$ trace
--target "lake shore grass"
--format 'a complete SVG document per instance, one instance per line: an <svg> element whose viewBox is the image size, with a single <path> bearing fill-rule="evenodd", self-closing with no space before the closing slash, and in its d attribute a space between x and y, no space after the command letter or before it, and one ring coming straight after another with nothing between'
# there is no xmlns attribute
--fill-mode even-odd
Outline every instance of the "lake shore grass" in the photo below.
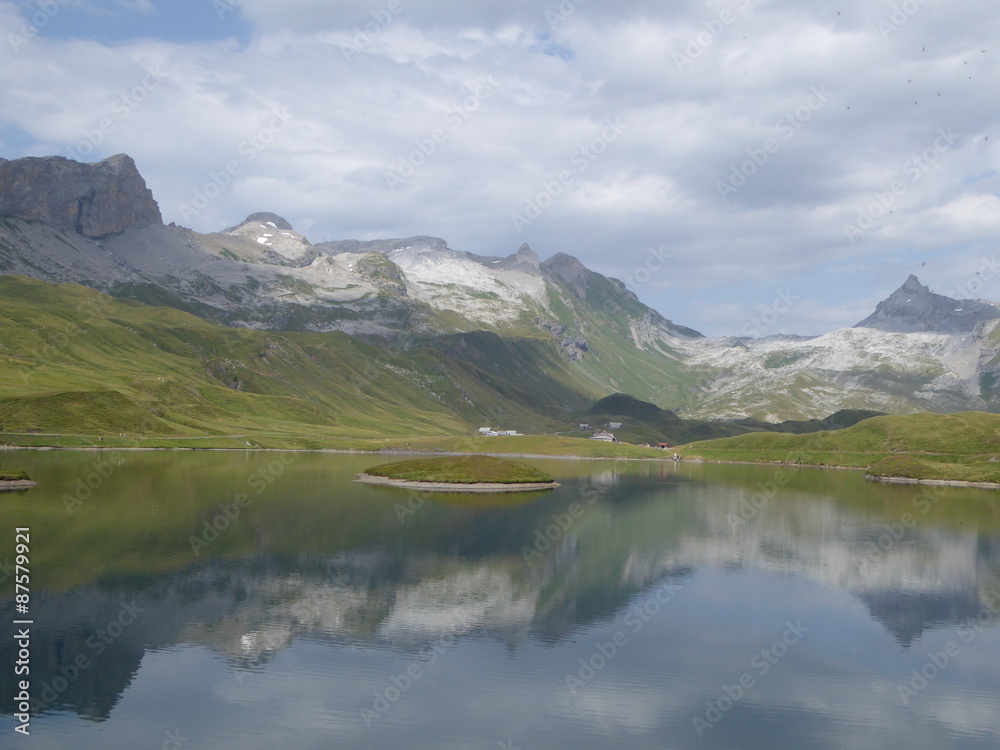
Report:
<svg viewBox="0 0 1000 750"><path fill-rule="evenodd" d="M406 481L457 484L475 484L482 483L505 484L540 483L554 482L553 477L538 469L523 463L491 456L473 455L413 459L376 466L364 471L368 475Z"/></svg>
<svg viewBox="0 0 1000 750"><path fill-rule="evenodd" d="M684 459L732 463L783 464L866 470L868 477L876 480L918 482L923 481L1000 488L1000 415L976 412L947 415L926 413L910 415L872 418L847 429L804 435L758 433L679 446L676 450Z"/></svg>
<svg viewBox="0 0 1000 750"><path fill-rule="evenodd" d="M129 437L82 435L58 435L11 433L0 433L0 448L71 449L245 450L316 451L358 453L420 454L434 453L558 457L584 459L664 459L668 457L662 450L645 448L624 443L606 443L601 441L553 435L502 436L498 437L466 436L363 438L253 434L223 436L175 437Z"/></svg>

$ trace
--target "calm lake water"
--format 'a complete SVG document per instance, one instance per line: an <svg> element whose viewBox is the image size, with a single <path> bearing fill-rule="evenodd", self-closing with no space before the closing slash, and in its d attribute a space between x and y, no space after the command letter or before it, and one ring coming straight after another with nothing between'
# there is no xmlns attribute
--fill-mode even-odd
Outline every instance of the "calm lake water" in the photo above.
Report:
<svg viewBox="0 0 1000 750"><path fill-rule="evenodd" d="M42 484L29 492L0 495L0 700L0 747L95 749L400 748L508 749L665 748L1000 748L1000 495L983 490L872 485L855 472L660 463L528 459L563 483L556 491L526 495L439 495L427 500L405 491L352 484L349 479L381 458L318 454L162 452L2 452L0 468L24 467ZM31 528L31 688L36 707L29 741L14 732L13 560L15 527Z"/></svg>

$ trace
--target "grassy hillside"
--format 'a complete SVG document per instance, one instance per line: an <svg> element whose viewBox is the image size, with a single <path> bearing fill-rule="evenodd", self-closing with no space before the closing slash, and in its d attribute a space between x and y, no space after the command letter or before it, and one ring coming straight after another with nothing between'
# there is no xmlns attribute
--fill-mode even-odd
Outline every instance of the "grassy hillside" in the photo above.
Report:
<svg viewBox="0 0 1000 750"><path fill-rule="evenodd" d="M801 434L848 427L868 418L882 415L877 412L854 410L842 410L823 419L804 420L769 423L752 420L742 420L730 422L683 419L672 412L626 394L619 393L601 399L579 417L579 421L601 427L612 421L622 422L624 427L614 430L617 438L633 443L651 443L666 442L676 445L690 442L726 438L753 432L783 432Z"/></svg>
<svg viewBox="0 0 1000 750"><path fill-rule="evenodd" d="M842 430L820 432L808 435L753 433L732 438L694 443L678 450L686 458L700 457L709 460L795 463L866 468L872 475L981 482L1000 482L1000 415L980 412L964 412L948 415L925 413L901 416L885 416L868 419Z"/></svg>
<svg viewBox="0 0 1000 750"><path fill-rule="evenodd" d="M281 333L220 326L179 310L114 299L83 286L50 284L16 276L0 276L0 443L26 445L244 448L248 446L286 448L405 449L421 438L468 435L483 424L537 434L562 428L564 411L583 408L592 398L569 370L552 341L510 339L483 333L445 337L417 350L393 355L341 333ZM608 455L588 440L571 447L542 440L519 448L517 452L557 452ZM429 447L438 450L454 450L455 437Z"/></svg>
<svg viewBox="0 0 1000 750"><path fill-rule="evenodd" d="M672 409L697 401L704 387L718 373L706 368L697 368L683 363L679 353L659 343L642 348L635 347L633 341L635 321L645 319L652 311L636 299L619 282L589 271L581 282L582 288L576 289L558 278L550 277L549 306L557 321L585 335L589 348L585 356L571 365L572 370L599 395L614 391L633 394L640 398ZM697 337L697 332L677 325L677 331Z"/></svg>

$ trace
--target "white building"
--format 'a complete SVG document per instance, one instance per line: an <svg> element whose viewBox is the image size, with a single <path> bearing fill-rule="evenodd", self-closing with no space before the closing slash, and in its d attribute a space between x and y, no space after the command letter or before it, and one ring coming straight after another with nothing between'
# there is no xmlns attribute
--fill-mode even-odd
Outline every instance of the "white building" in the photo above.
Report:
<svg viewBox="0 0 1000 750"><path fill-rule="evenodd" d="M606 442L611 442L616 443L617 441L614 435L608 432L604 431L597 431L590 439L598 440Z"/></svg>

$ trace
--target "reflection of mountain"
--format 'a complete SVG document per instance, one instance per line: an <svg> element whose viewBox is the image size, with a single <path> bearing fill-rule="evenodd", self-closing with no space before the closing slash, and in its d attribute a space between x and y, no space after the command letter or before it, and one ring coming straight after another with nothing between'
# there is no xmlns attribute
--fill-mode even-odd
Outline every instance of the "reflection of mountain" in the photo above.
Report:
<svg viewBox="0 0 1000 750"><path fill-rule="evenodd" d="M609 472L588 482L564 478L561 491L535 504L504 509L459 509L429 504L405 524L398 524L389 506L380 506L390 523L368 524L358 516L354 536L328 537L326 549L302 538L302 517L283 525L289 505L259 506L251 526L268 529L255 555L195 563L183 569L81 585L68 593L35 593L32 612L37 623L32 646L35 685L56 684L81 654L94 662L61 690L50 707L97 719L106 718L136 673L144 652L192 644L219 653L235 669L259 669L299 638L336 647L417 652L445 638L492 638L515 650L528 639L555 644L596 623L620 616L640 593L665 580L679 580L702 568L746 570L808 578L821 585L853 592L901 644L908 645L929 629L972 622L986 593L1000 581L1000 542L975 531L950 531L925 519L874 555L871 544L898 513L883 503L868 502L887 491L855 479L851 507L833 497L802 489L780 493L744 522L737 515L751 492L741 486L701 483L678 476L676 468L649 467L630 473ZM97 654L95 636L109 628L132 602L139 616ZM12 638L0 642L0 662L11 664ZM1 701L11 706L10 677L3 675ZM568 515L575 502L583 511Z"/></svg>
<svg viewBox="0 0 1000 750"><path fill-rule="evenodd" d="M903 646L909 646L927 630L973 621L984 606L976 591L932 592L895 591L869 591L859 594L859 598L866 604L873 617L883 623Z"/></svg>

